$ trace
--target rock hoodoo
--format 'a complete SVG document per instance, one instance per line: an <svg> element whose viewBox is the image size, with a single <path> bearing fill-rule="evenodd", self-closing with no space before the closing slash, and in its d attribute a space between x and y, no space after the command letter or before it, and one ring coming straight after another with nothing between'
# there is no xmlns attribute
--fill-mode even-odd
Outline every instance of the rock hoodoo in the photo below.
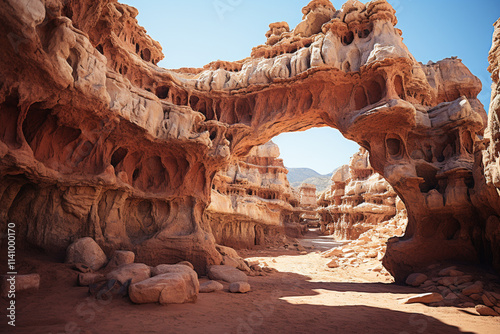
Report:
<svg viewBox="0 0 500 334"><path fill-rule="evenodd" d="M280 133L322 126L334 127L369 151L371 167L388 181L407 206L409 223L403 238L389 240L384 264L398 281L432 262L450 260L493 263L500 269L499 206L496 177L498 113L494 102L485 139L481 139L488 119L477 97L482 83L456 58L425 65L417 62L402 41L394 9L384 0L374 0L365 5L351 0L337 11L328 0L313 0L304 10L304 20L290 32L285 23L272 25L267 44L254 48L249 58L238 62L214 62L201 69L168 71L154 65L163 57L160 46L136 23L137 10L112 0L29 1L6 0L0 11L0 111L0 225L3 232L8 222L16 223L19 243L59 252L80 237L93 237L108 255L116 249L134 250L137 260L152 265L190 260L199 273L222 260L204 210L209 206L214 175L228 165L232 158L242 157ZM496 84L498 38L490 58Z"/></svg>
<svg viewBox="0 0 500 334"><path fill-rule="evenodd" d="M321 228L323 233L333 234L336 238L341 239L355 240L363 233L384 221L391 220L396 214L396 207L397 195L384 178L374 171L370 164L369 155L366 149L362 149L351 158L350 165L341 166L333 175L331 189L321 194L318 212L321 217Z"/></svg>

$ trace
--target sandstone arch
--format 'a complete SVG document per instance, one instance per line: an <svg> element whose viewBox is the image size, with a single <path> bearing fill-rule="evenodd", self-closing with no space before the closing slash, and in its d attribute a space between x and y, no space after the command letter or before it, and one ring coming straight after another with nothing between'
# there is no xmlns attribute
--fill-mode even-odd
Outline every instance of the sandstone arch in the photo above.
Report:
<svg viewBox="0 0 500 334"><path fill-rule="evenodd" d="M336 12L329 1L313 0L304 10L304 19L296 32L283 23L271 25L267 44L254 48L251 57L238 62L214 62L201 69L164 70L153 65L163 58L161 47L138 26L135 9L112 0L98 0L94 6L86 6L84 1L54 1L49 4L35 0L38 5L23 9L8 5L0 11L3 24L0 42L6 48L0 57L2 80L0 87L1 119L7 120L0 125L1 229L10 221L18 224L24 242L49 249L62 249L74 238L91 235L107 250L124 246L135 250L140 260L156 263L188 259L202 272L206 264L220 261L209 226L202 216L210 200L211 183L215 173L235 156L242 156L282 132L325 126L337 128L343 135L369 150L373 168L387 179L408 207L409 225L404 238L390 240L384 264L399 281L411 271L440 260L461 260L500 263L499 239L487 236L486 229L498 230L499 206L487 202L498 202L498 193L483 187L484 179L478 156L486 149L479 146L486 124L486 114L477 97L482 85L458 59L447 59L427 66L417 62L403 43L393 8L384 0L373 1L365 5L351 0ZM32 123L39 119L46 114L58 129L37 129ZM82 152L80 161L65 161L59 151L73 152ZM58 133L63 129L73 129L73 137ZM51 147L59 148L54 156Z"/></svg>

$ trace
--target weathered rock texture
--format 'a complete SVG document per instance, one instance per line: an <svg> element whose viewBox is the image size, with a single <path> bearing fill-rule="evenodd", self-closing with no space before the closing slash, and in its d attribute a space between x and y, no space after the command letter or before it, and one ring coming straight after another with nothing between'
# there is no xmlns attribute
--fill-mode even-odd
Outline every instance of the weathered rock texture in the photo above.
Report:
<svg viewBox="0 0 500 334"><path fill-rule="evenodd" d="M216 61L201 69L167 71L153 65L162 56L160 46L149 38L134 18L138 11L112 0L36 0L28 1L3 0L0 12L0 194L0 225L3 232L8 222L16 223L19 242L49 250L62 251L75 238L92 236L108 254L113 249L133 249L139 261L151 264L190 260L201 273L207 265L221 262L204 212L209 203L213 176L234 157L247 155L252 147L264 144L279 133L321 126L334 127L369 151L372 168L385 177L407 206L409 222L404 238L390 241L384 263L400 282L417 269L438 260L497 261L499 240L486 232L493 227L498 232L498 192L484 194L475 193L477 206L472 205L470 194L483 183L481 167L476 164L477 176L473 177L474 151L480 155L481 147L475 146L486 125L486 114L477 97L482 85L458 59L448 59L424 66L416 61L403 43L393 8L384 0L374 0L365 5L357 1L349 1L337 12L328 0L313 0L304 10L304 20L290 32L284 23L272 25L267 44L254 49L250 58L235 63ZM486 219L482 210L496 217Z"/></svg>
<svg viewBox="0 0 500 334"><path fill-rule="evenodd" d="M294 214L297 201L286 177L287 171L283 164L283 160L278 158L280 154L278 146L270 142L264 145L255 147L246 158L238 159L227 166L224 170L217 173L213 181L211 202L206 211L211 228L217 243L236 248L246 248L266 244L266 239L284 235L286 225Z"/></svg>
<svg viewBox="0 0 500 334"><path fill-rule="evenodd" d="M362 149L351 158L350 165L346 165L337 170L332 177L332 185L330 190L322 194L320 198L320 207L318 211L321 217L321 228L324 233L333 234L337 239L355 240L363 233L385 221L389 220L396 215L396 206L397 196L393 189L380 174L375 173L369 162L369 155L366 149Z"/></svg>
<svg viewBox="0 0 500 334"><path fill-rule="evenodd" d="M495 31L493 37L493 44L490 52L489 59L490 65L489 70L492 74L493 85L492 88L492 99L490 104L488 125L485 133L484 140L476 142L475 152L476 162L474 170L474 181L475 185L474 189L471 193L471 197L474 204L479 210L480 216L474 220L474 224L473 228L478 240L478 244L482 244L486 245L481 253L487 263L492 261L495 267L500 271L500 199L499 195L500 191L500 81L499 77L500 73L500 19L495 24Z"/></svg>

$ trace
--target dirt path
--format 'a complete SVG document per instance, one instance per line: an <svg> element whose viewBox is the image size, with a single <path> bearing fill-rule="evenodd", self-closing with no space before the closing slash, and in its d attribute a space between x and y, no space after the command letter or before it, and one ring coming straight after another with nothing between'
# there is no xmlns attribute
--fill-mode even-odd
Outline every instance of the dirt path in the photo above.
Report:
<svg viewBox="0 0 500 334"><path fill-rule="evenodd" d="M321 251L325 251L335 247L341 246L345 243L339 242L334 239L332 235L324 236L319 234L319 229L310 229L309 232L300 239L300 244L305 247L311 247L315 250Z"/></svg>
<svg viewBox="0 0 500 334"><path fill-rule="evenodd" d="M229 293L225 291L209 294L201 294L195 304L161 306L157 305L135 305L126 299L116 299L104 304L88 298L87 289L75 285L76 273L63 264L38 256L31 256L24 266L33 266L42 276L42 288L36 294L19 296L16 333L274 333L448 333L500 333L500 319L471 315L472 310L462 310L455 308L432 308L422 305L401 305L397 299L422 291L418 289L390 284L386 276L366 270L372 263L348 270L326 268L327 260L314 250L303 256L297 251L277 251L263 250L239 252L244 256L264 262L279 271L266 276L249 278L253 291L245 295ZM309 235L302 242L305 246L318 243L313 240L324 242L324 238L319 238ZM11 333L11 328L5 327L3 319L0 332ZM3 299L0 306L3 314L6 305Z"/></svg>

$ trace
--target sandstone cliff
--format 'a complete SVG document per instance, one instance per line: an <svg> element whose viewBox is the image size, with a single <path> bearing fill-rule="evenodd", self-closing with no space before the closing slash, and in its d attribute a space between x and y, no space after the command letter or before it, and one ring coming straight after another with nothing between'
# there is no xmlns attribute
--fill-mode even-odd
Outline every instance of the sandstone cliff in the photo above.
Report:
<svg viewBox="0 0 500 334"><path fill-rule="evenodd" d="M224 170L217 173L214 179L212 192L211 203L206 211L214 235L217 243L236 248L248 248L257 245L265 245L270 239L285 235L285 225L289 224L298 202L286 177L287 171L279 157L280 153L277 144L270 142L264 145L253 148L248 157L239 159L227 166Z"/></svg>
<svg viewBox="0 0 500 334"><path fill-rule="evenodd" d="M366 149L361 148L351 159L350 164L342 167L333 175L331 189L321 195L319 213L321 217L321 224L322 232L334 235L337 239L346 240L355 240L363 233L377 226L384 221L388 221L396 215L396 206L397 196L392 187L379 174L375 173L369 162L369 155Z"/></svg>

